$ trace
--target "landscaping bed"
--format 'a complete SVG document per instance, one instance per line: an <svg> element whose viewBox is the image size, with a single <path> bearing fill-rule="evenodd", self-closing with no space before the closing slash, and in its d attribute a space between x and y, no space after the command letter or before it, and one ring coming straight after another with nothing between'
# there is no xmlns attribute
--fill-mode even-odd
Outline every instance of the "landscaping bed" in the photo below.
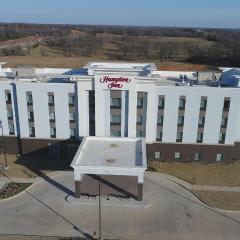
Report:
<svg viewBox="0 0 240 240"><path fill-rule="evenodd" d="M4 199L9 198L20 193L21 192L25 190L32 185L30 184L32 183L21 183L9 182L11 183L7 183L5 187L0 191L0 199Z"/></svg>

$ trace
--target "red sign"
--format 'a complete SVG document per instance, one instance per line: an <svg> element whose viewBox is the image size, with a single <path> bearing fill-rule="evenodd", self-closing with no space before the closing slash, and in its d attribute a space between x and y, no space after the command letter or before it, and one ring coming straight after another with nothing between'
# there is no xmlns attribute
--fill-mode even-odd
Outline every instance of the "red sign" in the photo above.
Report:
<svg viewBox="0 0 240 240"><path fill-rule="evenodd" d="M123 83L130 83L131 81L131 79L124 77L118 77L102 76L104 77L100 78L100 83L108 83L108 87L109 89L116 88L121 88L123 87Z"/></svg>

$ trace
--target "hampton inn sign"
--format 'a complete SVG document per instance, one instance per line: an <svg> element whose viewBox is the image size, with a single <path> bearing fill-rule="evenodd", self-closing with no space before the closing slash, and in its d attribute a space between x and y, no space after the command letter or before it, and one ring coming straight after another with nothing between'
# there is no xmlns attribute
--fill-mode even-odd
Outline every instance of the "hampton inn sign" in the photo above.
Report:
<svg viewBox="0 0 240 240"><path fill-rule="evenodd" d="M124 83L130 83L131 81L131 79L127 77L116 77L104 76L102 77L101 77L99 81L101 82L99 83L104 83L108 84L108 88L110 89L117 88L122 88Z"/></svg>

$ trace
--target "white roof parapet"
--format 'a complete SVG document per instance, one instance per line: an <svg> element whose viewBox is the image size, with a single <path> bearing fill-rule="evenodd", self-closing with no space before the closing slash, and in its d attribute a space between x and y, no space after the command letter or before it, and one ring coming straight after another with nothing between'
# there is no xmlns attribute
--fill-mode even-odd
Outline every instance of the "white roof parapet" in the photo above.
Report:
<svg viewBox="0 0 240 240"><path fill-rule="evenodd" d="M117 72L121 74L122 73L126 72L133 73L141 75L146 75L151 72L157 70L156 65L153 63L143 63L119 62L90 62L84 66L84 69L87 69L89 75L93 75L97 73L99 74L109 72Z"/></svg>
<svg viewBox="0 0 240 240"><path fill-rule="evenodd" d="M71 164L74 169L75 181L81 180L81 175L84 174L116 175L129 176L137 176L139 182L143 182L143 176L144 172L147 168L146 149L145 140L140 138L124 138L102 137L85 137L82 142Z"/></svg>

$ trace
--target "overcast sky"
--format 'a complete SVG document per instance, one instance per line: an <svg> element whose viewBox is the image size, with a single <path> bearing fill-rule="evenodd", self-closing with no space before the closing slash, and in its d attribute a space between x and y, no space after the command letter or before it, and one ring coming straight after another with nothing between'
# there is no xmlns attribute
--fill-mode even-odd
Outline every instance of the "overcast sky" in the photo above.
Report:
<svg viewBox="0 0 240 240"><path fill-rule="evenodd" d="M170 26L174 26L175 20L178 27L212 27L235 28L240 28L240 0L164 0L75 0L0 0L0 22L17 22L40 23L53 23L76 24L94 24L117 25L137 25Z"/></svg>

